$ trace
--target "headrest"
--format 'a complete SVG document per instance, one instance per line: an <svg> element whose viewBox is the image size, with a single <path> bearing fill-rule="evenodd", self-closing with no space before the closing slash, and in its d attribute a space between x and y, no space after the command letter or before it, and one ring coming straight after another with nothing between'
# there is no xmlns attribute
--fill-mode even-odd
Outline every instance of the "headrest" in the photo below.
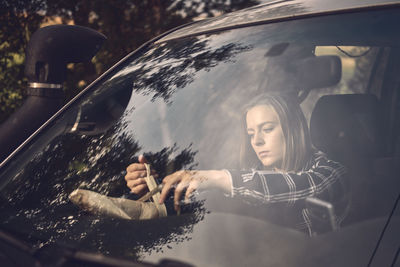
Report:
<svg viewBox="0 0 400 267"><path fill-rule="evenodd" d="M349 94L345 95L330 95L322 96L317 102L312 114L310 124L310 133L313 144L316 148L325 152L334 158L339 159L347 158L351 156L368 157L379 156L383 150L383 141L380 110L378 100L375 95L365 94Z"/></svg>

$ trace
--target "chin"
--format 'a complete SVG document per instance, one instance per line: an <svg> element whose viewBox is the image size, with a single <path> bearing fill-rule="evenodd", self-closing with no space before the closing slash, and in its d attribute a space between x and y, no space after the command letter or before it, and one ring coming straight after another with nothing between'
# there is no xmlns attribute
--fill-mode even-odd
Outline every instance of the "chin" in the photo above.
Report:
<svg viewBox="0 0 400 267"><path fill-rule="evenodd" d="M265 168L273 168L274 166L273 162L272 162L269 160L261 160L262 163Z"/></svg>
<svg viewBox="0 0 400 267"><path fill-rule="evenodd" d="M281 165L278 165L276 160L268 159L260 159L261 163L263 164L264 168L269 169L271 169L278 168L276 167Z"/></svg>

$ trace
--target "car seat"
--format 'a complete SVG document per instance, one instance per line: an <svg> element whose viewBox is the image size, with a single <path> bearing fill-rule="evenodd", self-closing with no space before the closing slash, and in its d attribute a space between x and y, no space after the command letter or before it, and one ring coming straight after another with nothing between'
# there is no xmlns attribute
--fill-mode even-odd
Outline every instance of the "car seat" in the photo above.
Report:
<svg viewBox="0 0 400 267"><path fill-rule="evenodd" d="M374 217L382 216L382 213L388 213L386 205L382 210L382 206L387 204L382 197L387 189L387 187L385 175L375 173L374 164L384 157L384 141L383 122L381 112L380 104L376 96L371 94L346 94L342 95L326 95L321 97L317 102L311 116L310 125L310 132L313 145L318 149L328 154L330 158L341 163L346 166L347 170L351 200L349 212L345 220L344 224L352 223ZM380 190L376 189L381 186Z"/></svg>

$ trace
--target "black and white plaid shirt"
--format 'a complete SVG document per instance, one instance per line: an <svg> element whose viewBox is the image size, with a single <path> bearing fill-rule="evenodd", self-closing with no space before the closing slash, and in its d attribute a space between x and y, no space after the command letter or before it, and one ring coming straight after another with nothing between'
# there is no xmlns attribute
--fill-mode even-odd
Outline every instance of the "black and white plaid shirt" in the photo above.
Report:
<svg viewBox="0 0 400 267"><path fill-rule="evenodd" d="M348 197L345 176L346 171L344 166L339 163L329 159L323 152L318 151L314 153L312 158L300 172L283 172L256 170L248 171L228 171L232 179L232 186L231 197L240 198L247 202L255 204L267 204L276 203L280 205L284 204L285 208L290 212L295 213L290 216L294 218L290 224L297 229L304 231L311 235L315 232L310 217L310 211L306 206L304 200L309 197L315 197L333 204L335 208L336 220L338 224L343 220L348 206Z"/></svg>

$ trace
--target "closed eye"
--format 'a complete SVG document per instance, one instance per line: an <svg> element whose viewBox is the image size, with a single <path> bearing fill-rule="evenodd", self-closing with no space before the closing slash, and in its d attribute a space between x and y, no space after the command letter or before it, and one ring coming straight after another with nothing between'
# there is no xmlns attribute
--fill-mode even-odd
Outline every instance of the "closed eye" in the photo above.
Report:
<svg viewBox="0 0 400 267"><path fill-rule="evenodd" d="M266 133L272 132L271 131L275 128L271 127L269 128L263 128L263 132Z"/></svg>

